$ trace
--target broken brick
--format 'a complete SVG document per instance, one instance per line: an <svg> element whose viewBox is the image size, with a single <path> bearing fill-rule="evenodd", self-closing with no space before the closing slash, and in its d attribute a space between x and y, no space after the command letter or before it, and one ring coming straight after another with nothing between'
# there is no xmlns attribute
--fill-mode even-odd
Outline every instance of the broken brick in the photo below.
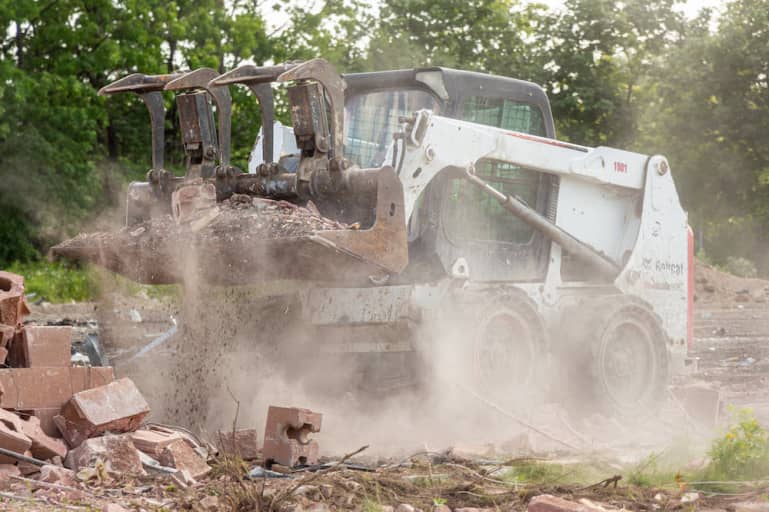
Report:
<svg viewBox="0 0 769 512"><path fill-rule="evenodd" d="M108 431L114 433L132 432L137 429L150 411L148 404L131 379L123 378L106 385L77 393L62 407L61 415L53 417L63 436L72 447L77 446L86 439Z"/></svg>
<svg viewBox="0 0 769 512"><path fill-rule="evenodd" d="M218 446L222 453L230 455L235 455L245 460L252 460L258 458L258 452L257 433L255 429L240 429L233 431L219 431L217 436Z"/></svg>
<svg viewBox="0 0 769 512"><path fill-rule="evenodd" d="M180 439L174 441L164 448L160 456L159 461L162 465L175 468L181 471L187 471L192 478L197 480L209 473L212 469L201 456L197 454L193 448L184 439Z"/></svg>
<svg viewBox="0 0 769 512"><path fill-rule="evenodd" d="M21 473L18 467L14 464L0 464L0 482L10 479L11 476L21 476Z"/></svg>
<svg viewBox="0 0 769 512"><path fill-rule="evenodd" d="M140 458L139 452L134 446L129 435L113 435L109 434L99 437L85 440L77 448L70 450L65 460L65 466L75 471L95 465L99 459L103 462L108 473L118 474L145 475Z"/></svg>
<svg viewBox="0 0 769 512"><path fill-rule="evenodd" d="M164 448L175 441L183 438L179 433L170 431L163 431L151 429L140 429L130 434L135 447L141 451L151 456L156 458L160 456Z"/></svg>
<svg viewBox="0 0 769 512"><path fill-rule="evenodd" d="M0 324L4 324L13 327L19 326L23 323L24 319L30 312L27 306L24 296L24 280L22 276L8 272L0 271Z"/></svg>
<svg viewBox="0 0 769 512"><path fill-rule="evenodd" d="M603 512L605 509L586 504L573 502L562 498L550 495L544 494L535 497L531 499L527 508L528 512Z"/></svg>
<svg viewBox="0 0 769 512"><path fill-rule="evenodd" d="M65 368L10 368L0 369L0 387L4 391L0 398L0 407L8 409L23 410L55 408L61 408L76 392L102 385L112 381L113 371L111 367L77 367Z"/></svg>
<svg viewBox="0 0 769 512"><path fill-rule="evenodd" d="M33 442L23 433L21 422L21 418L11 412L0 409L0 447L21 454L27 453ZM0 464L13 464L17 460L4 455L0 455Z"/></svg>
<svg viewBox="0 0 769 512"><path fill-rule="evenodd" d="M46 464L40 468L40 474L38 480L43 482L76 487L77 483L76 477L73 471L56 465Z"/></svg>
<svg viewBox="0 0 769 512"><path fill-rule="evenodd" d="M41 427L39 419L33 416L26 420L21 420L21 430L32 442L30 450L33 456L39 459L50 459L57 456L64 458L67 453L67 448L63 440L52 437L46 434Z"/></svg>
<svg viewBox="0 0 769 512"><path fill-rule="evenodd" d="M270 406L268 411L263 449L263 457L267 464L275 463L289 467L293 467L299 464L317 464L319 448L317 441L309 438L310 434L319 432L321 427L322 415L306 409Z"/></svg>
<svg viewBox="0 0 769 512"><path fill-rule="evenodd" d="M24 326L21 330L21 336L17 337L25 367L70 367L72 326ZM15 367L22 367L19 363Z"/></svg>
<svg viewBox="0 0 769 512"><path fill-rule="evenodd" d="M24 410L16 411L24 417L36 417L43 432L47 435L56 438L60 438L61 434L53 420L54 416L59 415L61 408L59 406L54 408L47 408Z"/></svg>

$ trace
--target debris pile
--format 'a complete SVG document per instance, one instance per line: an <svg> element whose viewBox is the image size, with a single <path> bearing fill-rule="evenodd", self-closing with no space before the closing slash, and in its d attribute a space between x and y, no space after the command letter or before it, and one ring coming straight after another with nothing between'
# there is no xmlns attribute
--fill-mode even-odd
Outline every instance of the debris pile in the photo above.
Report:
<svg viewBox="0 0 769 512"><path fill-rule="evenodd" d="M320 231L352 229L360 228L358 224L349 225L326 218L309 202L307 208L284 201L253 199L249 196L235 195L229 199L205 209L179 207L178 223L172 215L160 215L144 222L125 227L118 231L81 234L52 248L52 255L68 259L92 262L137 281L157 284L181 282L185 265L195 265L201 272L209 268L219 268L232 258L242 262L244 255L262 255L270 250L268 241L279 239L290 240Z"/></svg>
<svg viewBox="0 0 769 512"><path fill-rule="evenodd" d="M724 272L714 267L695 261L695 301L702 303L716 303L725 304L740 303L763 304L769 301L769 281L756 278L744 278Z"/></svg>

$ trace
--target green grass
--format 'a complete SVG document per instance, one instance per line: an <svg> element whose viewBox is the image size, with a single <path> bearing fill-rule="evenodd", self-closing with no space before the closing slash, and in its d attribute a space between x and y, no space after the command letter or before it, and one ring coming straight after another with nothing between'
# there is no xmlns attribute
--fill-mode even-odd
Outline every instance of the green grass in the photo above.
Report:
<svg viewBox="0 0 769 512"><path fill-rule="evenodd" d="M503 480L516 483L525 483L539 485L564 485L568 484L579 485L590 485L612 476L616 471L589 463L557 463L532 461L519 464L503 475Z"/></svg>
<svg viewBox="0 0 769 512"><path fill-rule="evenodd" d="M102 292L109 291L131 296L143 294L150 298L162 299L178 296L179 288L175 285L142 285L102 269L92 266L81 266L65 262L36 261L23 263L15 262L2 270L22 275L25 280L25 294L35 294L30 303L42 298L53 303L92 301L97 300Z"/></svg>
<svg viewBox="0 0 769 512"><path fill-rule="evenodd" d="M43 298L51 302L85 301L94 300L99 294L99 283L95 276L85 268L65 263L40 262L21 263L17 262L12 264L4 270L18 274L25 278L25 294L36 294L32 301Z"/></svg>

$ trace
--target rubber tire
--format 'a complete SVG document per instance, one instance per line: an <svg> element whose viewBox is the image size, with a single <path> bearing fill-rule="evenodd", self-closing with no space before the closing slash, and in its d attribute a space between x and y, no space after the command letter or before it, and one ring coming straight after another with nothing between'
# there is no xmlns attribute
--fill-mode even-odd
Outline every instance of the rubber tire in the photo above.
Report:
<svg viewBox="0 0 769 512"><path fill-rule="evenodd" d="M599 413L623 419L637 419L647 417L655 413L665 401L666 391L670 378L670 365L667 345L668 341L660 318L648 304L637 297L620 295L598 299L585 304L566 318L560 333L576 333L569 350L561 355L562 369L569 378L568 385L571 396L567 404L571 412L583 416ZM617 374L642 369L646 375L630 376L641 379L638 388L624 397L615 384L619 380ZM635 347L628 342L616 345L621 328L642 336L635 336ZM618 347L625 350L625 358L621 354L612 357ZM648 362L644 365L638 358L642 353ZM633 352L628 360L628 350Z"/></svg>
<svg viewBox="0 0 769 512"><path fill-rule="evenodd" d="M534 302L522 291L510 290L493 295L479 305L476 301L458 300L453 308L449 323L461 336L463 346L459 347L459 355L463 360L462 364L470 378L469 384L476 392L502 406L519 409L527 402L540 399L543 370L545 366L548 340L544 322ZM488 329L492 327L501 320L510 322L511 327L517 324L523 327L528 334L526 341L530 359L523 376L519 378L512 376L510 388L501 388L493 383L499 384L501 375L490 379L481 374L482 359L481 346L487 341ZM516 370L514 366L509 371L511 375ZM515 340L511 333L511 342Z"/></svg>

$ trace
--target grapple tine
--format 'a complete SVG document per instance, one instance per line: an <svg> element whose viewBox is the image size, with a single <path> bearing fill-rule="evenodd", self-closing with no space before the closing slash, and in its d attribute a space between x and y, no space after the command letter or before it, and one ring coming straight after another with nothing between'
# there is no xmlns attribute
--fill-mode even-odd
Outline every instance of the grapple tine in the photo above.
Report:
<svg viewBox="0 0 769 512"><path fill-rule="evenodd" d="M164 89L173 91L191 89L203 89L211 95L217 107L218 130L220 149L220 166L225 169L230 165L231 121L231 97L226 87L212 84L212 80L218 76L217 72L210 68L200 68L184 74L166 83Z"/></svg>
<svg viewBox="0 0 769 512"><path fill-rule="evenodd" d="M347 85L343 78L329 62L324 59L316 58L289 69L278 77L277 81L282 82L298 80L313 80L319 82L325 90L331 105L334 143L334 156L342 157L344 153L344 91Z"/></svg>
<svg viewBox="0 0 769 512"><path fill-rule="evenodd" d="M245 65L218 76L210 82L208 86L220 86L238 84L246 85L257 98L260 105L263 142L263 162L270 163L274 160L273 147L274 133L273 129L274 115L274 99L270 83L274 81L284 72L294 66L294 64L286 64L278 66L262 67L251 65Z"/></svg>
<svg viewBox="0 0 769 512"><path fill-rule="evenodd" d="M150 114L151 120L152 152L152 171L161 171L164 166L164 129L165 109L162 97L162 92L167 84L181 76L180 74L147 75L139 73L134 73L113 82L101 88L98 94L103 96L127 92L132 92L140 96L145 104Z"/></svg>

